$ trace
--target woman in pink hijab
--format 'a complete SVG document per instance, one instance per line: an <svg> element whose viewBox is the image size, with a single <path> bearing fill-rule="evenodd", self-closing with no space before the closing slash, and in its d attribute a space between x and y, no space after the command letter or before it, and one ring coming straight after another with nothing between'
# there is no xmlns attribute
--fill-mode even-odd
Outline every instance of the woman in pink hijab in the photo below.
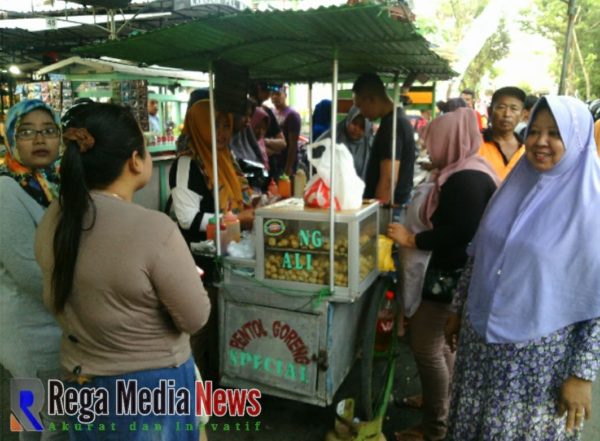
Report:
<svg viewBox="0 0 600 441"><path fill-rule="evenodd" d="M422 387L423 403L423 421L419 426L396 434L398 440L428 439L432 441L443 440L447 429L446 422L449 403L449 389L454 359L444 337L444 326L450 313L452 294L467 260L466 250L476 231L486 206L497 187L499 181L492 168L477 152L482 142L475 113L469 108L459 108L432 121L426 129L423 140L435 170L426 184L415 189L415 195L408 209L407 218L415 220L409 225L389 224L387 235L404 248L428 251L420 279L414 284L419 290L409 302L405 296L403 305L406 315L410 317L409 328L409 340L418 368Z"/></svg>

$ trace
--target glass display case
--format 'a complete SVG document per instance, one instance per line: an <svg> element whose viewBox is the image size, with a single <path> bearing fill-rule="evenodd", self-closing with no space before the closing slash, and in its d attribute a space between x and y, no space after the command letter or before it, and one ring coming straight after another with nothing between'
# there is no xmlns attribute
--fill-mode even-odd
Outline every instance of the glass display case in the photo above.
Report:
<svg viewBox="0 0 600 441"><path fill-rule="evenodd" d="M334 248L334 265L335 295L352 299L358 297L370 284L377 274L377 249L378 203L367 204L357 210L344 210L336 213L335 232L333 243L330 236L329 210L305 208L302 199L290 199L256 210L257 254L255 275L257 279L267 281L281 287L313 290L329 285L330 275L330 248Z"/></svg>

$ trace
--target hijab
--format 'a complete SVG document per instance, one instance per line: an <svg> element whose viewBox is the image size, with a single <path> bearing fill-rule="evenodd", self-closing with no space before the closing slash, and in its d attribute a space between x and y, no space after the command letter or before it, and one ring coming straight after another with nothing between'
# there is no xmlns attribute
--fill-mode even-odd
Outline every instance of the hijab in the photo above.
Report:
<svg viewBox="0 0 600 441"><path fill-rule="evenodd" d="M500 181L492 167L485 159L478 154L479 149L483 141L479 129L475 112L468 108L457 108L456 110L436 118L424 129L423 140L432 163L437 170L431 174L430 180L435 183L428 195L422 209L422 221L432 229L431 218L439 203L439 196L442 186L453 174L465 170L476 170L485 173L491 177L498 186Z"/></svg>
<svg viewBox="0 0 600 441"><path fill-rule="evenodd" d="M600 237L600 163L597 158L592 117L584 104L575 98L562 96L548 96L541 99L533 110L527 130L528 133L539 109L547 105L557 124L565 149L563 156L553 168L544 172L536 171L524 155L491 200L469 252L475 259L467 303L470 320L475 330L489 342L497 343L530 341L547 335L571 324L600 317L600 255L599 251Z"/></svg>
<svg viewBox="0 0 600 441"><path fill-rule="evenodd" d="M189 152L193 158L197 160L206 179L206 183L209 189L213 190L214 174L212 163L210 108L208 100L200 100L193 104L186 114L184 126L184 130L189 138L188 144L190 148ZM217 148L218 180L220 186L219 193L219 206L224 210L228 207L235 210L240 210L244 209L244 203L248 203L250 194L249 187L247 182L236 165L229 148ZM232 114L226 114L229 122L229 137L231 137L232 123Z"/></svg>
<svg viewBox="0 0 600 441"><path fill-rule="evenodd" d="M232 135L229 146L236 159L239 160L243 159L253 161L262 164L263 160L261 149L254 135L252 128L249 126L244 126L237 132Z"/></svg>
<svg viewBox="0 0 600 441"><path fill-rule="evenodd" d="M331 125L331 100L327 99L323 99L316 105L313 113L312 124L312 139L315 140L321 136L324 132L330 129Z"/></svg>
<svg viewBox="0 0 600 441"><path fill-rule="evenodd" d="M49 113L58 127L60 127L60 120L51 107L39 99L23 100L16 104L9 110L6 122L6 142L7 146L5 160L4 164L0 165L0 175L4 175L9 176L19 183L22 188L35 200L42 206L47 207L52 200L56 198L58 194L59 178L58 167L59 169L59 160L57 160L46 168L33 170L23 164L20 159L17 147L16 133L23 117L34 110L43 110Z"/></svg>
<svg viewBox="0 0 600 441"><path fill-rule="evenodd" d="M371 121L365 118L364 136L356 141L349 136L348 129L349 125L359 116L362 116L359 107L352 106L345 118L337 124L337 143L343 143L348 149L353 156L355 169L358 176L364 181L366 177L366 171L373 141L373 130ZM321 135L319 139L324 139L331 136L331 130L328 130Z"/></svg>

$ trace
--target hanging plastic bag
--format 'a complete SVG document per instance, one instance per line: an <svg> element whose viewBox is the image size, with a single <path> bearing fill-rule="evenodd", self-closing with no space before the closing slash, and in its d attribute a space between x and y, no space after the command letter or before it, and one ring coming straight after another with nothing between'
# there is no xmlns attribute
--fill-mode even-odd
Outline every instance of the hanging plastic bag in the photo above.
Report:
<svg viewBox="0 0 600 441"><path fill-rule="evenodd" d="M325 184L324 180L317 175L315 175L309 182L304 193L305 206L316 208L330 208L330 188ZM338 197L335 197L335 210L340 210L340 206Z"/></svg>
<svg viewBox="0 0 600 441"><path fill-rule="evenodd" d="M388 237L384 235L380 234L378 237L378 268L380 272L388 272L395 271L396 269L394 261L392 257L392 250L394 241Z"/></svg>
<svg viewBox="0 0 600 441"><path fill-rule="evenodd" d="M365 184L355 172L353 156L344 144L335 144L335 170L331 171L331 139L327 138L305 146L310 164L318 171L307 184L304 194L304 199L307 206L319 208L328 208L331 202L330 187L332 171L334 173L335 197L335 204L336 210L346 210L357 209L362 206L362 200ZM315 155L317 147L320 154L317 158Z"/></svg>
<svg viewBox="0 0 600 441"><path fill-rule="evenodd" d="M421 303L423 287L425 282L425 276L431 256L431 251L420 250L415 248L399 247L400 270L402 274L400 278L401 282L401 300L406 317L411 317L416 311ZM432 182L428 182L417 185L413 192L413 197L408 207L404 224L409 231L414 234L427 230L428 228L423 222L420 215L422 205L425 203L427 196L435 184Z"/></svg>

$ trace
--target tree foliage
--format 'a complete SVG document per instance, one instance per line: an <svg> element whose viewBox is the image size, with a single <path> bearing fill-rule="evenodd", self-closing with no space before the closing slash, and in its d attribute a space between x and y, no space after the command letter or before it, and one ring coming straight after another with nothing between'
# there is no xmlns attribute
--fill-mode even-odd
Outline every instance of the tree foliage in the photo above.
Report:
<svg viewBox="0 0 600 441"><path fill-rule="evenodd" d="M575 95L585 99L589 99L600 96L600 67L597 62L599 55L598 41L600 41L600 0L576 0L576 6L575 37L570 48L565 92L570 95ZM560 75L564 51L568 18L567 2L559 0L535 0L533 7L522 14L524 18L522 25L523 29L532 32L536 32L551 39L556 49L556 55L552 65L552 72L558 82Z"/></svg>
<svg viewBox="0 0 600 441"><path fill-rule="evenodd" d="M478 54L469 65L463 77L461 84L461 89L467 88L477 88L486 74L491 79L495 78L498 74L497 70L494 66L497 61L501 60L508 55L510 47L510 37L506 27L506 22L503 17L500 21L497 31L488 39Z"/></svg>
<svg viewBox="0 0 600 441"><path fill-rule="evenodd" d="M426 37L438 46L438 50L442 55L451 60L456 60L455 51L465 36L476 17L483 12L490 0L445 0L440 2L433 21L418 21L419 27ZM496 72L494 68L495 63L507 55L510 43L510 36L507 31L505 22L502 18L499 26L495 33L490 36L478 54L470 63L461 82L461 88L479 89L481 81L486 76L492 78L496 76Z"/></svg>

